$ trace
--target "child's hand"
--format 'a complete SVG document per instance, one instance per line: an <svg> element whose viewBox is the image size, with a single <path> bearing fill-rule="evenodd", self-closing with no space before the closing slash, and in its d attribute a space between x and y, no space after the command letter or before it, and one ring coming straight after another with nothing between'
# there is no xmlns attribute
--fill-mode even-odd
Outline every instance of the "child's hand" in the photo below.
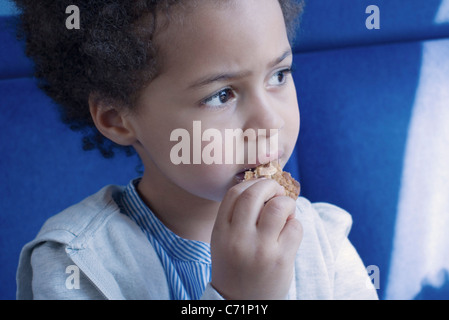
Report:
<svg viewBox="0 0 449 320"><path fill-rule="evenodd" d="M302 227L299 221L294 218L296 204L294 200L284 195L284 189L276 181L269 179L259 179L240 183L229 190L222 201L212 235L211 243L212 265L212 286L227 299L284 299L288 292L293 275L295 256L302 239Z"/></svg>

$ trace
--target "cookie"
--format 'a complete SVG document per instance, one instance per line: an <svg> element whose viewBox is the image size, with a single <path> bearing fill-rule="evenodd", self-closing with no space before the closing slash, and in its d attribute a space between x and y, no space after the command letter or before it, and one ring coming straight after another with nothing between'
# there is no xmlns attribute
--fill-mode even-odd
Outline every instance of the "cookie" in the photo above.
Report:
<svg viewBox="0 0 449 320"><path fill-rule="evenodd" d="M284 187L287 196L288 196L295 200L297 199L300 193L300 184L292 177L290 173L284 171L283 172L278 163L273 161L267 164L258 166L253 170L249 170L245 172L244 180L249 180L256 179L260 177L264 177L269 179L273 179L279 183L280 185Z"/></svg>

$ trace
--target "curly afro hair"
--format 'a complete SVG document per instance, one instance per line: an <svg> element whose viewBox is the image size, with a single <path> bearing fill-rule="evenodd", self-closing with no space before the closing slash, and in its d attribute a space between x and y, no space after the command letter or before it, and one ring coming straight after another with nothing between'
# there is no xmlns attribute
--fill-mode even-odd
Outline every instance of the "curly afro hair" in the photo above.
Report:
<svg viewBox="0 0 449 320"><path fill-rule="evenodd" d="M26 54L35 62L35 75L42 90L55 101L59 107L62 119L72 130L83 131L83 150L89 150L97 148L105 158L113 157L115 148L125 150L129 156L135 152L131 147L119 146L101 135L96 128L90 114L88 100L91 94L106 101L112 101L124 108L132 108L142 88L156 76L158 67L157 50L153 40L156 31L156 20L159 14L164 14L168 17L172 7L186 2L186 0L59 0L14 0L19 12L18 38L26 40ZM279 0L284 16L290 40L303 7L302 1L292 0ZM66 28L65 23L68 16L65 9L74 3L80 10L80 28L75 31ZM149 21L150 28L146 28L143 35L138 26L141 20ZM198 0L187 0L191 3Z"/></svg>

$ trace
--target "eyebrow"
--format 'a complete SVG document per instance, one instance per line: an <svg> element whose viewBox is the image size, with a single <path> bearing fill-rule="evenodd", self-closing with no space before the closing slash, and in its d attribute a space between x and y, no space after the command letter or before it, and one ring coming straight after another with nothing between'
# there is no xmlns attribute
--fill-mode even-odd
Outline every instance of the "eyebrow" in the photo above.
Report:
<svg viewBox="0 0 449 320"><path fill-rule="evenodd" d="M189 89L193 89L206 86L212 83L216 82L220 82L238 79L244 78L252 73L251 71L240 71L242 72L226 73L219 73L207 76L195 82L188 87ZM283 61L288 57L292 55L292 50L289 48L283 52L280 56L272 61L268 64L268 68L271 68L277 65Z"/></svg>

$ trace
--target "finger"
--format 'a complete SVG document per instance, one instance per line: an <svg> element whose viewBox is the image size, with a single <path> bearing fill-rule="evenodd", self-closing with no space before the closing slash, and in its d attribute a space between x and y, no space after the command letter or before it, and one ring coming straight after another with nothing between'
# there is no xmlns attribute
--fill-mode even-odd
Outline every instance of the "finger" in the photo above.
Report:
<svg viewBox="0 0 449 320"><path fill-rule="evenodd" d="M266 202L267 202L274 197L285 195L285 190L276 181L269 179L259 179L259 181L249 187L243 192L241 194L236 201L234 209L232 214L231 221L233 225L245 228L252 226L255 227L260 214Z"/></svg>
<svg viewBox="0 0 449 320"><path fill-rule="evenodd" d="M279 244L285 248L285 254L296 254L297 250L298 250L302 240L303 236L303 230L302 225L299 220L293 216L288 219L284 227L281 232L278 240Z"/></svg>
<svg viewBox="0 0 449 320"><path fill-rule="evenodd" d="M295 202L292 198L285 196L274 198L267 202L263 208L258 222L258 230L263 238L278 241L280 234L287 222L289 216L293 215L295 211L296 206Z"/></svg>
<svg viewBox="0 0 449 320"><path fill-rule="evenodd" d="M215 224L225 223L229 223L231 221L232 213L234 209L236 201L241 194L248 188L254 184L259 180L257 179L245 181L234 186L228 190L223 199L221 203L219 208L218 213Z"/></svg>

